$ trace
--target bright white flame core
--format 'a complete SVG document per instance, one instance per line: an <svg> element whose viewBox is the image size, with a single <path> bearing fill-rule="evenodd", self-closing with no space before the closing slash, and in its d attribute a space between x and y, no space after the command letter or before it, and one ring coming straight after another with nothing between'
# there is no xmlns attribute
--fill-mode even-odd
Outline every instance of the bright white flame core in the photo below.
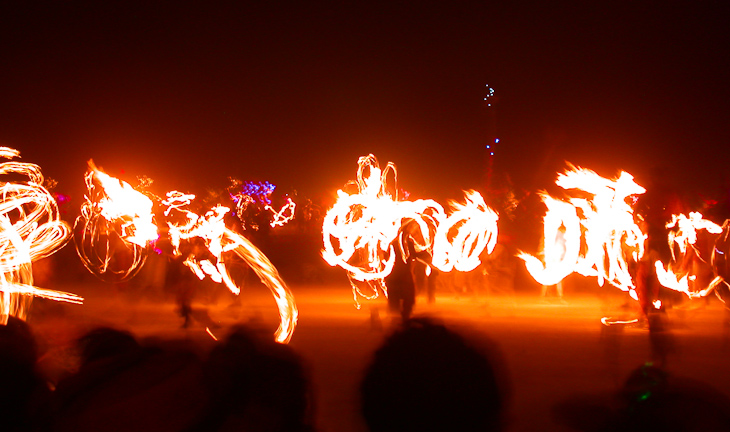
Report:
<svg viewBox="0 0 730 432"><path fill-rule="evenodd" d="M285 344L291 339L298 317L298 311L292 294L267 257L245 238L225 226L224 218L229 209L223 206L216 206L202 216L186 209L196 196L174 191L168 193L165 200L152 197L166 208L163 213L165 217L176 216L166 221L168 235L175 255L180 256L183 242L195 244L195 240L201 239L207 251L206 257L195 256L196 251L188 253L183 263L201 279L210 276L213 281L224 284L235 294L240 294L240 287L231 277L226 266L226 259L238 258L251 267L261 280L272 292L279 311L280 324L275 333L275 340ZM119 226L119 237L132 250L134 258L129 268L122 271L122 277L131 277L143 264L151 242L157 240L157 229L152 210L152 200L127 184L105 174L97 169L90 163L90 171L87 175L87 185L90 185L88 197L77 224L84 227L83 233L91 233L81 241L82 247L77 249L88 269L94 274L101 275L107 272L112 250L109 246L101 248L102 253L98 260L103 265L94 265L85 249L96 250L93 243L108 241L108 236ZM95 192L94 178L99 180L102 189ZM148 233L143 237L140 233Z"/></svg>
<svg viewBox="0 0 730 432"><path fill-rule="evenodd" d="M682 214L672 216L672 220L666 224L666 228L673 229L668 232L668 241L672 256L672 262L665 266L661 261L655 261L655 268L658 279L662 286L685 294L690 298L699 298L704 297L713 291L723 279L714 278L708 286L702 289L696 288L691 290L689 282L697 279L695 275L690 273L691 269L677 270L673 267L683 267L675 263L687 260L689 254L694 254L701 259L700 254L694 247L697 241L697 231L703 229L712 234L722 234L722 227L708 220L704 219L702 214L698 212L690 212L689 216ZM675 244L680 251L680 258L675 253Z"/></svg>
<svg viewBox="0 0 730 432"><path fill-rule="evenodd" d="M452 213L448 216L441 205L432 200L400 201L397 196L397 172L394 164L390 163L381 171L377 160L372 154L358 160L357 191L352 194L339 189L337 201L325 216L323 224L323 257L328 264L341 267L347 271L351 280L367 282L388 292L383 280L391 273L395 258L393 243L399 236L408 235L414 243L417 252L427 251L433 256L431 265L446 273L451 270L470 271L480 264L479 256L485 248L491 253L496 243L497 235L497 214L485 204L481 195L475 191L466 192L466 204L451 203ZM356 301L358 294L369 299L378 295L376 289L374 296L364 295L353 281L352 285ZM404 234L403 227L412 222L416 228L415 232ZM394 188L389 188L388 177L392 172Z"/></svg>
<svg viewBox="0 0 730 432"><path fill-rule="evenodd" d="M623 171L616 180L610 180L602 177L590 170L574 167L559 176L556 183L564 189L590 194L590 198L571 198L566 202L542 195L548 209L544 223L545 229L544 264L537 258L525 253L519 255L526 263L527 269L538 282L547 285L555 285L572 272L577 272L585 276L596 276L600 287L606 281L624 291L628 291L632 298L637 299L634 284L630 275L626 256L630 252L633 260L637 261L643 256L645 235L633 220L633 208L625 201L630 196L644 193L645 189L634 182L633 176ZM581 253L580 232L584 233L584 252Z"/></svg>

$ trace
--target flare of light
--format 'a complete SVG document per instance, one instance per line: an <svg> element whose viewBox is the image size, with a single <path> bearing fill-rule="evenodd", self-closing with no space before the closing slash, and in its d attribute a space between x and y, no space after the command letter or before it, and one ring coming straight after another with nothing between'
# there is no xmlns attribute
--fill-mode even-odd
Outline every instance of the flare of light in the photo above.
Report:
<svg viewBox="0 0 730 432"><path fill-rule="evenodd" d="M689 217L685 216L684 214L672 215L672 220L666 224L666 228L677 228L668 232L668 240L673 259L677 260L674 251L674 245L676 244L682 254L686 253L687 249L696 243L697 239L697 230L704 229L713 234L719 234L723 231L720 226L711 221L704 219L702 214L698 212L690 212Z"/></svg>
<svg viewBox="0 0 730 432"><path fill-rule="evenodd" d="M634 182L632 175L622 171L617 179L605 179L591 170L572 166L567 172L558 175L556 185L583 197L569 197L567 204L572 205L580 222L580 231L576 230L575 220L571 211L546 199L546 204L550 202L545 227L547 249L544 249L546 264L542 264L526 254L521 255L536 277L549 282L558 281L569 274L570 265L575 257L576 246L574 237L583 232L583 243L572 270L585 276L595 276L600 287L606 282L630 294L631 298L638 299L627 261L627 255L637 262L643 255L646 236L634 221L632 207L627 202L627 198L644 193L645 189ZM565 227L564 239L553 241L559 237L557 233L561 225ZM554 273L547 270L555 269Z"/></svg>
<svg viewBox="0 0 730 432"><path fill-rule="evenodd" d="M486 249L488 253L492 252L496 244L498 229L497 223L498 219L497 213L486 205L482 196L476 191L466 192L465 205L451 200L452 213L438 224L433 247L433 257L432 264L440 270L446 272L454 269L464 272L474 270L481 262L479 258L480 253Z"/></svg>
<svg viewBox="0 0 730 432"><path fill-rule="evenodd" d="M206 332L213 340L218 341L218 339L212 332L209 327L206 327Z"/></svg>
<svg viewBox="0 0 730 432"><path fill-rule="evenodd" d="M323 257L330 266L339 266L346 270L351 283L356 304L359 296L369 299L377 297L380 290L388 295L384 279L391 273L396 257L393 244L396 239L408 236L413 242L417 253L426 251L433 257L432 266L448 272L454 268L465 271L473 269L480 263L479 256L486 247L490 253L494 247L497 237L497 214L487 206L479 193L474 191L466 193L466 204L452 203L452 214L447 216L442 206L433 200L400 200L398 195L396 166L390 161L382 171L377 160L372 154L358 159L357 191L347 192L339 189L335 204L325 215L323 223ZM358 282L366 282L373 294L363 293ZM411 227L408 232L403 232L406 225Z"/></svg>
<svg viewBox="0 0 730 432"><path fill-rule="evenodd" d="M271 222L269 223L272 228L283 226L295 218L296 203L289 197L286 198L286 203L277 211L271 204L271 195L276 187L267 181L263 182L244 182L231 178L232 185L229 188L229 194L235 205L235 212L240 221L246 226L246 210L253 205L271 214ZM250 224L253 229L258 229L258 225Z"/></svg>
<svg viewBox="0 0 730 432"><path fill-rule="evenodd" d="M90 272L100 277L121 281L129 280L141 269L147 257L146 248L152 242L159 238L152 211L153 203L149 197L136 190L132 186L125 182L110 176L97 168L92 161L89 161L89 169L85 176L87 191L74 227L76 248L81 261Z"/></svg>
<svg viewBox="0 0 730 432"><path fill-rule="evenodd" d="M666 265L659 261L654 262L658 279L662 286L685 294L690 298L700 298L708 295L722 282L722 278L714 278L707 287L692 290L688 281L696 279L696 275L692 274L690 269L682 270L680 263L686 260L688 254L695 254L700 258L700 253L694 246L697 240L697 231L703 229L712 234L722 234L723 228L711 221L704 219L702 214L698 212L690 212L688 217L684 214L672 215L671 221L666 224L666 228L670 229L668 236L668 242L672 255L672 262ZM679 252L679 257L675 250L675 245Z"/></svg>
<svg viewBox="0 0 730 432"><path fill-rule="evenodd" d="M545 194L541 194L542 199L548 210L544 218L544 241L543 252L545 263L536 257L526 253L519 253L518 257L524 260L527 270L538 283L548 286L556 285L573 272L579 258L581 233L580 222L575 206L571 204L553 198Z"/></svg>
<svg viewBox="0 0 730 432"><path fill-rule="evenodd" d="M134 260L126 262L130 267L118 270L123 278L130 278L140 269L150 249L149 245L156 240L158 231L153 214L153 203L159 203L165 210L161 212L174 255L183 257L183 263L202 280L207 276L217 283L224 283L235 295L240 293L239 283L233 279L226 265L229 261L242 261L252 268L262 281L272 292L279 312L280 323L274 337L278 342L285 343L291 339L298 317L298 311L292 294L269 259L248 240L225 226L224 217L231 209L219 205L214 207L202 216L187 209L196 196L176 191L167 192L165 200L155 196L149 197L137 191L129 185L102 172L90 164L90 171L86 176L89 193L82 209L82 219L77 221L85 235L80 241L79 255L92 273L101 275L110 270L109 266L114 250L109 244L110 233L116 234L118 240L133 253ZM206 250L195 248L201 240ZM148 199L142 205L137 200ZM87 250L93 251L95 255L88 254ZM154 226L154 232L148 225ZM142 238L141 233L148 233Z"/></svg>
<svg viewBox="0 0 730 432"><path fill-rule="evenodd" d="M287 223L294 219L296 207L296 204L291 198L287 197L287 202L283 205L279 211L277 211L272 207L270 205L266 205L264 208L272 213L272 220L270 223L271 228L284 226Z"/></svg>
<svg viewBox="0 0 730 432"><path fill-rule="evenodd" d="M74 294L33 287L32 262L49 256L65 245L71 234L70 227L60 219L57 203L54 198L43 185L44 178L38 165L15 161L0 162L0 176L13 176L13 181L0 181L0 324L6 324L10 315L25 319L33 297L40 297L53 300L79 304L83 302L83 298ZM19 157L19 151L6 147L0 147L0 157L8 159ZM24 181L16 180L19 175Z"/></svg>

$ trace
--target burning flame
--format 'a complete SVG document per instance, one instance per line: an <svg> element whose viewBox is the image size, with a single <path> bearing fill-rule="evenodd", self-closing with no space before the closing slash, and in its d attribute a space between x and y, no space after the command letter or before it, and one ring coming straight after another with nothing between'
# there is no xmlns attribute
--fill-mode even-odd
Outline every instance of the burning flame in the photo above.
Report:
<svg viewBox="0 0 730 432"><path fill-rule="evenodd" d="M6 324L10 314L24 320L33 297L37 296L54 300L80 304L84 299L74 294L33 287L32 261L47 257L65 245L70 236L70 229L66 223L60 220L57 204L52 195L42 185L44 180L39 167L34 164L11 161L0 163L0 175L19 175L28 179L24 182L14 181L0 183L1 198L0 207L0 324ZM11 159L19 156L19 151L6 147L0 147L0 157Z"/></svg>
<svg viewBox="0 0 730 432"><path fill-rule="evenodd" d="M713 291L722 280L722 278L717 277L711 281L709 285L703 289L697 290L691 290L689 281L696 279L696 275L691 274L690 269L685 270L677 269L680 265L674 264L687 258L690 253L700 257L700 253L695 247L697 240L697 231L703 229L712 234L720 234L724 230L720 226L711 221L704 219L702 214L698 212L690 212L689 216L682 214L672 216L672 220L666 224L666 228L671 229L668 234L668 241L672 255L672 262L666 266L660 261L655 262L656 273L659 281L664 287L683 293L690 298L699 298L704 297ZM675 252L675 245L679 251L679 258Z"/></svg>
<svg viewBox="0 0 730 432"><path fill-rule="evenodd" d="M572 272L577 272L585 276L596 276L600 287L606 281L624 291L628 291L632 298L638 299L625 256L630 255L635 262L643 256L645 235L634 221L632 208L627 202L627 198L644 193L645 189L634 182L630 174L623 172L614 180L606 179L587 169L572 167L569 171L559 175L556 184L567 190L590 195L590 199L573 197L566 202L543 196L548 209L545 219L545 246L543 250L545 265L535 257L524 253L519 255L526 263L527 269L537 281L546 285L554 285ZM579 243L583 232L583 244Z"/></svg>
<svg viewBox="0 0 730 432"><path fill-rule="evenodd" d="M283 205L279 211L275 211L274 208L269 205L265 205L265 209L272 212L273 217L270 224L271 228L283 226L289 222L294 219L296 207L296 205L294 201L287 197L287 203Z"/></svg>
<svg viewBox="0 0 730 432"><path fill-rule="evenodd" d="M432 264L440 270L446 272L454 269L464 272L474 270L480 263L479 254L486 249L490 254L496 245L498 229L497 223L499 215L486 205L482 196L477 191L468 191L466 195L466 203L462 204L452 201L451 204L453 212L447 217L441 216L434 241Z"/></svg>
<svg viewBox="0 0 730 432"><path fill-rule="evenodd" d="M112 177L96 168L93 161L89 161L89 170L85 176L87 193L74 227L76 248L82 262L89 271L97 275L110 275L118 281L131 279L141 268L147 258L146 247L158 238L157 227L154 222L152 210L153 204L150 198L136 190L127 183Z"/></svg>
<svg viewBox="0 0 730 432"><path fill-rule="evenodd" d="M548 286L557 284L574 271L579 258L581 241L580 220L577 214L576 207L569 203L564 202L543 194L542 199L548 210L544 218L544 241L543 254L545 258L544 264L538 258L522 252L517 256L524 260L528 271L538 283Z"/></svg>
<svg viewBox="0 0 730 432"><path fill-rule="evenodd" d="M398 200L396 166L390 162L382 171L377 160L372 154L358 159L357 190L349 193L339 189L337 201L325 216L323 224L323 257L330 266L339 266L346 270L350 279L356 304L359 296L369 299L377 297L380 289L387 295L387 287L383 280L391 273L396 257L393 244L399 236L408 235L413 241L417 252L427 251L431 254L433 266L447 272L455 268L462 271L472 270L480 263L479 256L485 248L491 253L496 243L498 215L486 205L481 195L476 191L467 192L465 204L451 203L453 212L447 217L441 205L432 200ZM355 281L365 282L374 290L372 295L364 294ZM404 228L407 224L416 227L412 232L405 233ZM393 186L387 181L392 172Z"/></svg>
<svg viewBox="0 0 730 432"><path fill-rule="evenodd" d="M82 248L77 248L85 264L92 262L86 267L93 273L99 275L108 271L113 250L109 245L109 233L113 231L133 253L134 258L130 263L130 267L121 271L122 277L131 277L141 267L149 250L148 246L158 238L152 209L154 201L165 207L163 214L174 256L185 256L184 264L202 280L207 276L217 283L223 283L235 294L240 294L240 288L230 275L226 263L230 261L241 260L252 268L264 284L272 291L280 316L280 324L275 334L275 339L284 344L291 339L298 317L298 311L292 294L269 259L244 237L227 228L223 219L230 209L219 205L201 216L185 208L194 200L196 196L175 191L169 192L164 200L154 196L150 199L127 184L105 174L90 163L90 172L86 175L89 192L77 225L83 226L83 233L89 235L82 237L81 244L94 251L106 252L92 261ZM99 248L95 241L108 242ZM99 192L95 188L96 182L101 186ZM204 251L199 247L202 241Z"/></svg>
<svg viewBox="0 0 730 432"><path fill-rule="evenodd" d="M278 211L272 206L270 197L276 186L267 181L263 182L242 182L234 178L230 178L232 184L229 188L229 195L235 204L235 214L243 224L244 230L247 225L256 230L259 226L246 220L246 211L252 206L257 209L263 209L263 211L270 212L272 218L269 224L272 228L283 226L295 218L296 203L290 197L286 196L286 202Z"/></svg>

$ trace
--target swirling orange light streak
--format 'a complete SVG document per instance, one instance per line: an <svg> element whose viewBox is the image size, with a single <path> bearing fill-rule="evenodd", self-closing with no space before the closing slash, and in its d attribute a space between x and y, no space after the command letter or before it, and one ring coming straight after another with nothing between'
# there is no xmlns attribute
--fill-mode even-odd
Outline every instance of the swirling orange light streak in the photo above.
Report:
<svg viewBox="0 0 730 432"><path fill-rule="evenodd" d="M559 204L547 199L548 211L545 218L545 229L546 247L543 251L547 265L541 265L538 259L527 254L520 254L531 274L537 280L553 285L572 272L576 272L586 276L596 276L600 287L606 281L618 288L629 293L632 298L638 299L626 256L630 251L631 259L638 261L643 255L646 236L634 221L632 207L627 202L627 198L644 193L645 189L634 182L632 175L622 171L618 178L612 180L604 178L590 170L572 166L569 171L559 175L556 184L566 190L589 194L590 198L569 198L568 202ZM557 247L550 239L556 239L562 225L564 232L563 247ZM583 234L585 252L575 255L580 246L575 240L581 238L581 230ZM575 216L579 217L580 227L575 222ZM572 210L564 204L574 207Z"/></svg>
<svg viewBox="0 0 730 432"><path fill-rule="evenodd" d="M702 214L698 212L690 212L688 216L681 214L672 216L672 220L666 224L666 228L673 229L668 234L668 241L672 256L672 262L665 266L660 260L654 263L658 280L665 287L685 294L690 298L699 298L704 297L713 291L723 280L719 277L714 278L704 289L691 290L689 282L695 275L690 274L689 269L684 271L676 269L672 264L677 262L678 258L675 253L675 244L683 259L689 253L696 253L699 258L699 251L693 250L697 239L697 231L703 229L712 234L722 234L722 227L709 220L704 219Z"/></svg>
<svg viewBox="0 0 730 432"><path fill-rule="evenodd" d="M458 271L467 272L474 270L480 263L479 255L484 250L491 254L496 244L498 229L497 223L498 219L497 213L487 206L482 196L476 191L466 192L465 205L451 200L452 213L446 217L441 216L434 239L432 264L441 271L448 272L454 269Z"/></svg>
<svg viewBox="0 0 730 432"><path fill-rule="evenodd" d="M44 180L39 167L33 164L14 161L0 163L0 175L17 175L28 178L24 183L16 180L0 183L0 273L0 323L6 324L10 314L24 320L32 298L36 296L54 300L75 303L83 303L83 298L73 294L34 287L31 265L33 261L49 256L62 247L70 237L70 229L66 223L60 220L57 204L52 195L42 185ZM11 159L19 156L19 151L6 147L0 147L0 157Z"/></svg>
<svg viewBox="0 0 730 432"><path fill-rule="evenodd" d="M444 272L453 270L468 271L480 264L479 256L485 248L490 252L495 246L497 235L497 214L487 206L479 193L474 191L467 192L465 204L452 203L452 214L447 217L442 206L433 200L400 201L397 195L397 172L394 164L388 163L385 169L381 170L377 160L372 154L358 159L357 191L352 194L339 189L337 201L325 216L323 223L323 257L330 266L339 266L346 270L350 279L356 304L359 296L369 299L377 297L380 289L387 295L387 287L383 281L391 272L396 258L392 243L403 234L404 224L412 222L418 227L416 235L410 234L417 252L428 251L433 258L432 265ZM356 281L366 282L373 290L373 295L363 294ZM388 179L392 172L393 185L391 190Z"/></svg>
<svg viewBox="0 0 730 432"><path fill-rule="evenodd" d="M183 256L181 249L183 242L191 242L201 238L208 252L203 256L195 256L196 251L187 252L183 263L202 280L206 275L218 283L223 283L235 294L240 294L240 288L230 275L226 262L236 257L251 267L261 280L272 292L279 312L280 323L274 337L278 342L287 343L292 337L298 318L298 312L293 295L267 257L245 238L224 226L224 217L230 210L223 206L217 206L201 216L185 208L195 199L194 195L173 191L167 194L164 200L152 197L165 208L163 213L166 219L167 231L175 256ZM131 263L132 267L123 272L124 277L134 274L144 262L149 244L156 239L157 228L154 222L152 207L135 202L131 205L129 198L149 198L133 189L127 184L105 174L90 164L91 171L87 175L87 185L94 185L93 179L99 179L102 190L95 193L92 187L85 205L86 215L83 221L84 233L103 231L106 236L115 229L120 230L119 237L133 251L135 259ZM95 274L102 274L109 269L110 254L98 260L104 265L86 266ZM138 233L152 233L149 224L155 227L155 236L148 235L140 245ZM89 236L89 245L93 251L94 241L103 237L99 235ZM109 252L111 247L107 246L100 249ZM82 256L85 263L90 260Z"/></svg>
<svg viewBox="0 0 730 432"><path fill-rule="evenodd" d="M548 286L556 285L573 272L579 258L580 250L580 221L575 207L571 204L553 198L545 194L541 194L542 199L548 210L544 218L544 241L543 252L545 263L530 254L521 252L517 256L524 260L527 270L538 283Z"/></svg>
<svg viewBox="0 0 730 432"><path fill-rule="evenodd" d="M102 277L109 275L118 282L130 279L140 270L147 258L147 245L159 237L152 213L152 199L137 191L127 183L112 177L97 168L92 161L89 161L89 170L85 175L87 192L74 226L76 250L83 264L93 274ZM120 264L118 269L114 259L116 255L131 257L131 261Z"/></svg>
<svg viewBox="0 0 730 432"><path fill-rule="evenodd" d="M272 213L272 220L270 223L270 227L279 227L283 226L292 220L293 220L295 216L296 204L291 198L287 198L287 202L283 205L279 211L275 211L273 207L266 205L264 208Z"/></svg>

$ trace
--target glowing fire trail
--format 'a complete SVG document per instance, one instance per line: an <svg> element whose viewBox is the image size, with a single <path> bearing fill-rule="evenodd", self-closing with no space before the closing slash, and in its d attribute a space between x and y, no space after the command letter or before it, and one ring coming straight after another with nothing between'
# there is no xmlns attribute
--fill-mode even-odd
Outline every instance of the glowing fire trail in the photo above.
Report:
<svg viewBox="0 0 730 432"><path fill-rule="evenodd" d="M690 212L689 217L683 214L677 215L672 215L672 220L666 224L666 228L673 229L668 232L668 241L672 255L672 262L666 266L660 261L655 261L655 267L658 279L663 286L685 294L690 298L699 298L704 297L713 291L724 280L720 277L715 277L706 288L698 290L691 290L689 281L695 279L696 275L692 274L689 268L685 270L675 268L683 266L674 263L687 260L694 256L701 260L701 254L695 247L697 240L697 231L703 229L712 234L721 234L723 230L720 226L708 220L704 219L702 214L698 212ZM675 252L675 244L679 250L679 258Z"/></svg>
<svg viewBox="0 0 730 432"><path fill-rule="evenodd" d="M265 205L265 209L271 212L273 218L269 225L273 228L283 226L289 222L294 219L296 207L296 203L289 198L287 198L287 202L282 207L279 211L275 211L274 208L269 205Z"/></svg>
<svg viewBox="0 0 730 432"><path fill-rule="evenodd" d="M97 169L93 162L89 160L89 170L85 176L87 193L81 207L80 216L76 219L74 227L76 248L81 261L90 272L98 276L121 282L133 278L146 261L148 244L158 238L157 227L154 223L152 211L153 204L150 198L139 192L127 183L112 177Z"/></svg>
<svg viewBox="0 0 730 432"><path fill-rule="evenodd" d="M228 263L239 259L252 268L264 284L272 291L280 316L280 324L275 334L277 342L286 343L291 339L298 317L298 311L292 294L269 259L244 237L225 227L224 216L230 211L227 207L217 206L202 216L185 209L196 196L174 191L168 193L165 200L153 196L154 201L165 207L163 214L166 219L167 234L176 256L185 255L184 264L201 279L208 276L217 283L223 283L235 294L240 294L240 288L229 272ZM90 171L87 175L87 184L93 185L93 179L98 178L103 190L96 193L88 193L86 208L91 216L82 221L84 232L95 233L113 227L119 238L135 255L129 267L120 273L124 278L132 275L143 263L150 244L157 239L157 227L154 221L151 199L149 207L142 198L149 200L147 196L136 191L127 184L104 174L90 163ZM109 269L110 255L102 256L97 260L104 265L86 266L96 275L102 274ZM111 251L109 246L95 249L94 242L102 236L90 236L82 244L88 244L92 250ZM198 240L202 240L206 250L198 250Z"/></svg>
<svg viewBox="0 0 730 432"><path fill-rule="evenodd" d="M167 223L175 254L179 256L181 241L197 238L203 239L207 249L214 259L213 263L207 258L196 257L195 251L186 257L185 263L201 280L207 275L217 283L223 283L235 294L240 294L240 289L236 282L232 280L225 262L234 259L231 253L248 264L261 280L272 292L280 314L280 325L275 334L275 338L278 342L287 343L291 338L298 319L298 311L292 294L269 259L246 238L225 227L223 218L231 209L221 206L215 207L203 217L180 207L181 201L188 203L194 196L171 192L163 204L169 206L164 214L168 214L173 210L183 213L187 222L182 224Z"/></svg>
<svg viewBox="0 0 730 432"><path fill-rule="evenodd" d="M492 252L496 244L498 229L497 225L498 217L497 213L487 206L482 196L477 191L471 191L466 193L466 205L451 201L453 211L450 215L439 222L434 240L432 264L440 270L446 272L455 269L459 271L466 272L473 270L480 264L479 254L486 249L488 253Z"/></svg>
<svg viewBox="0 0 730 432"><path fill-rule="evenodd" d="M62 247L70 237L70 227L60 220L57 204L53 197L42 185L44 180L39 167L33 164L13 161L0 163L0 175L19 175L28 179L24 182L13 181L0 183L0 270L0 324L6 324L10 314L24 320L32 297L36 296L54 300L80 304L84 299L74 294L33 287L32 261L47 257ZM0 157L11 159L19 156L19 151L5 147L0 147Z"/></svg>
<svg viewBox="0 0 730 432"><path fill-rule="evenodd" d="M527 270L538 283L548 286L556 285L573 272L578 262L580 251L580 220L577 214L575 206L553 198L543 193L542 198L548 210L544 218L544 242L543 253L546 262L544 263L534 256L521 252L518 257L524 260Z"/></svg>
<svg viewBox="0 0 730 432"><path fill-rule="evenodd" d="M372 154L359 159L356 185L358 190L352 194L339 189L337 201L325 216L323 224L323 257L328 264L341 267L346 270L350 279L356 304L359 296L369 299L377 297L380 289L387 295L387 287L383 281L391 272L396 258L393 243L400 236L409 235L415 244L416 252L426 251L433 257L432 265L442 271L448 272L455 268L462 271L472 270L480 263L479 256L485 248L490 252L495 246L497 235L497 214L486 206L482 197L475 190L467 193L465 205L452 203L453 213L447 217L441 205L432 200L407 201L398 199L397 172L394 164L388 163L385 169L381 170L377 160ZM366 282L374 294L364 294L356 281ZM403 227L407 225L418 227L415 232L404 233ZM392 172L392 188L388 180Z"/></svg>
<svg viewBox="0 0 730 432"><path fill-rule="evenodd" d="M627 261L627 254L636 262L643 256L645 236L633 219L633 209L627 202L627 198L644 193L645 189L634 182L630 174L622 171L616 180L606 179L587 169L572 167L568 172L559 175L556 183L564 189L590 194L591 198L570 198L568 203L558 203L546 198L548 213L545 218L545 259L548 264L542 265L536 258L526 254L519 255L526 263L528 270L536 280L554 284L569 274L571 270L586 276L596 276L600 287L606 281L624 291L628 292L633 299L638 299ZM584 232L584 253L575 253L582 246L575 241L581 237L581 231ZM559 239L561 232L564 239L556 241L561 244L552 243L547 239ZM579 217L580 227L575 222L575 216ZM564 204L574 207L572 210Z"/></svg>

